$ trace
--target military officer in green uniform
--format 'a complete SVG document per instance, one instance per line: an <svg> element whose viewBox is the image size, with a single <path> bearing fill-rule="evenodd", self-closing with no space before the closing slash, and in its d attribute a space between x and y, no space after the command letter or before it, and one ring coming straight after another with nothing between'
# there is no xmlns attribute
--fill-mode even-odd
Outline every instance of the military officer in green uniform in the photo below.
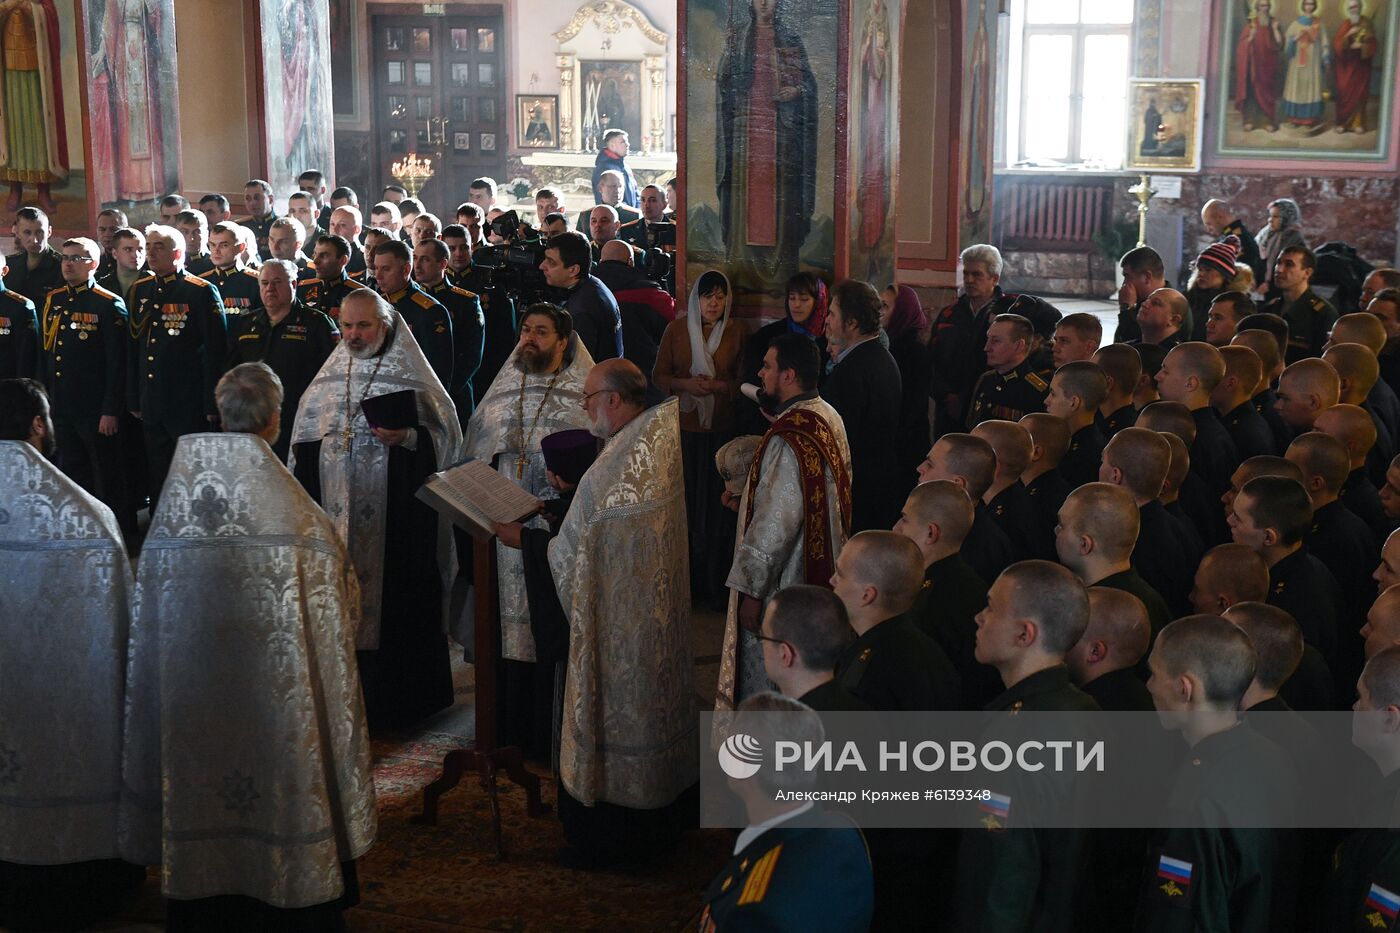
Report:
<svg viewBox="0 0 1400 933"><path fill-rule="evenodd" d="M288 260L273 259L264 263L257 274L261 293L260 308L230 320L228 369L245 362L265 362L277 374L283 386L282 434L272 446L275 453L285 462L288 453L291 431L301 397L333 350L339 335L335 323L323 313L294 298L293 278L295 266Z"/></svg>
<svg viewBox="0 0 1400 933"><path fill-rule="evenodd" d="M246 265L245 258L245 248L239 241L236 225L230 222L221 222L212 229L209 236L209 242L214 268L200 276L216 286L222 299L225 315L231 318L249 313L260 307L260 298L257 273Z"/></svg>
<svg viewBox="0 0 1400 933"><path fill-rule="evenodd" d="M447 309L451 320L454 349L452 384L447 388L456 405L460 422L465 425L475 408L472 378L480 364L483 347L484 318L481 303L477 295L467 289L454 285L445 275L450 254L442 240L422 238L413 250L412 276L415 282Z"/></svg>
<svg viewBox="0 0 1400 933"><path fill-rule="evenodd" d="M348 275L346 270L351 248L344 238L334 234L324 234L318 240L313 260L317 274L317 278L297 282L298 300L322 312L334 320L338 320L340 306L346 295L365 286Z"/></svg>
<svg viewBox="0 0 1400 933"><path fill-rule="evenodd" d="M217 267L208 249L209 220L202 211L184 210L175 215L174 226L185 236L188 254L186 268L188 274L202 276Z"/></svg>
<svg viewBox="0 0 1400 933"><path fill-rule="evenodd" d="M1008 774L1006 783L987 787L995 795L990 806L979 806L978 826L962 831L958 850L954 929L1074 931L1082 897L1087 836L1082 830L1016 826L1032 795L1037 806L1060 808L1074 804L1073 784L1046 774L1022 782ZM1098 711L1096 703L1072 684L1064 656L1081 637L1088 623L1088 597L1082 582L1064 566L1033 559L1013 565L999 576L988 591L988 605L978 617L975 658L998 669L1006 689L984 708L1006 716L991 728L993 737L1015 732L1017 714L1032 711Z"/></svg>
<svg viewBox="0 0 1400 933"><path fill-rule="evenodd" d="M302 255L309 261L313 259L315 245L318 239L329 231L321 223L317 209L318 200L309 193L302 191L291 194L288 199L287 218L296 219L303 227ZM327 223L330 212L328 207L325 212Z"/></svg>
<svg viewBox="0 0 1400 933"><path fill-rule="evenodd" d="M1262 308L1263 312L1276 315L1288 323L1288 339L1285 361L1290 364L1302 358L1320 356L1338 316L1334 308L1310 289L1310 281L1316 268L1315 254L1309 248L1298 246L1284 249L1275 262L1273 281L1281 293Z"/></svg>
<svg viewBox="0 0 1400 933"><path fill-rule="evenodd" d="M378 246L374 253L372 270L379 292L402 316L444 388L452 386L454 354L452 323L447 309L411 279L412 256L408 245L398 240L391 240Z"/></svg>
<svg viewBox="0 0 1400 933"><path fill-rule="evenodd" d="M363 227L362 216L358 208L350 205L337 207L332 213L329 228L330 233L341 237L346 241L349 255L346 271L349 277L358 281L364 279L367 273L367 259L360 240Z"/></svg>
<svg viewBox="0 0 1400 933"><path fill-rule="evenodd" d="M1288 754L1240 720L1239 709L1255 673L1256 657L1248 636L1229 621L1214 615L1191 615L1170 624L1159 634L1149 659L1149 689L1163 727L1180 733L1190 748L1183 753L1167 796L1168 822L1174 827L1157 832L1148 851L1134 929L1146 933L1227 930L1251 933L1295 928L1298 841L1291 831L1254 828L1276 825L1280 814L1294 814L1302 801L1299 780ZM1227 813L1229 826L1219 826Z"/></svg>
<svg viewBox="0 0 1400 933"><path fill-rule="evenodd" d="M204 279L186 274L183 267L184 237L173 227L154 225L146 229L148 261L152 274L134 283L129 309L129 328L133 341L127 352L127 406L142 423L148 470L148 487L153 507L165 480L179 436L212 429L219 421L213 393L227 357L227 331L222 301L216 286Z"/></svg>
<svg viewBox="0 0 1400 933"><path fill-rule="evenodd" d="M248 228L254 232L257 242L260 259L272 258L268 239L272 223L278 219L275 209L273 192L270 183L261 179L252 179L245 184L245 206L250 216L244 220L240 221L240 225Z"/></svg>
<svg viewBox="0 0 1400 933"><path fill-rule="evenodd" d="M1025 414L1045 410L1045 398L1049 389L1048 374L1034 371L1028 359L1034 336L1034 328L1029 320L1019 314L998 314L989 326L984 348L989 368L978 380L973 390L967 421L969 430L983 420L994 419L1017 421Z"/></svg>
<svg viewBox="0 0 1400 933"><path fill-rule="evenodd" d="M48 215L39 208L27 206L16 211L12 232L19 251L5 258L4 284L6 288L26 297L38 307L52 289L62 287L64 283L61 272L61 255L50 244L51 227Z"/></svg>
<svg viewBox="0 0 1400 933"><path fill-rule="evenodd" d="M127 350L130 342L126 308L120 296L96 285L94 278L101 249L89 238L65 240L62 247L65 286L47 295L41 318L43 379L51 401L60 470L112 508L125 534L136 532L135 511L126 501L117 436L125 395Z"/></svg>
<svg viewBox="0 0 1400 933"><path fill-rule="evenodd" d="M516 310L514 300L508 291L492 284L489 272L472 265L472 248L469 233L463 225L452 224L444 227L441 238L449 250L447 275L454 285L469 290L478 296L484 317L483 349L480 364L472 378L473 398L482 398L517 344Z"/></svg>
<svg viewBox="0 0 1400 933"><path fill-rule="evenodd" d="M316 278L316 272L307 255L302 252L302 245L305 234L305 229L301 222L293 217L288 216L279 218L271 226L269 234L269 245L273 258L293 262L297 269L297 282Z"/></svg>
<svg viewBox="0 0 1400 933"><path fill-rule="evenodd" d="M4 282L0 279L0 378L35 378L38 374L39 340L35 305L28 297L5 287ZM0 276L4 276L3 267L0 267Z"/></svg>

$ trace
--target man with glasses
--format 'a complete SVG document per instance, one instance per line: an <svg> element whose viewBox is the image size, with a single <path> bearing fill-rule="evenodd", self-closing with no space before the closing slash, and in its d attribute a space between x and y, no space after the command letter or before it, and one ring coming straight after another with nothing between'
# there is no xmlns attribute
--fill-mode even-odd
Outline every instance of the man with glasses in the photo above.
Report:
<svg viewBox="0 0 1400 933"><path fill-rule="evenodd" d="M41 315L42 353L42 377L51 400L59 467L71 478L110 507L116 515L125 536L136 532L135 511L126 500L120 465L120 450L116 436L125 395L125 361L128 348L127 309L120 296L95 284L95 276L101 252L97 244L89 238L74 238L63 242L61 268L65 285L47 294Z"/></svg>
<svg viewBox="0 0 1400 933"><path fill-rule="evenodd" d="M817 711L863 711L872 708L838 684L834 676L834 667L852 640L852 633L845 607L833 592L821 586L798 584L779 591L767 606L764 618L756 636L762 645L764 666L769 677L782 693Z"/></svg>

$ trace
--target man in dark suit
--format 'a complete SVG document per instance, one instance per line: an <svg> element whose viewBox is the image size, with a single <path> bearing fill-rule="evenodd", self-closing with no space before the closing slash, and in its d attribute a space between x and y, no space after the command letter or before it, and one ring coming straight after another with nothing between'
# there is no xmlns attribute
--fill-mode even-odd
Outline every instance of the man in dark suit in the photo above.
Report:
<svg viewBox="0 0 1400 933"><path fill-rule="evenodd" d="M877 290L867 282L848 280L834 287L825 327L830 346L838 347L834 367L821 387L821 395L843 418L852 455L852 532L893 526L900 506L913 483L913 477L901 476L898 468L897 435L902 386L898 365L879 340L881 303Z"/></svg>

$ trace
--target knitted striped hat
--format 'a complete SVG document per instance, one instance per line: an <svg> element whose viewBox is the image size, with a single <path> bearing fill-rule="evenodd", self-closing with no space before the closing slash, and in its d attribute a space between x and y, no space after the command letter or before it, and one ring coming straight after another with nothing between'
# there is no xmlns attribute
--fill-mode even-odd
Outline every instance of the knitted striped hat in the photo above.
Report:
<svg viewBox="0 0 1400 933"><path fill-rule="evenodd" d="M1237 271L1235 266L1240 250L1240 241L1235 235L1228 235L1221 241L1213 244L1199 255L1195 264L1198 270L1206 265L1216 268L1225 276L1227 282L1235 276Z"/></svg>

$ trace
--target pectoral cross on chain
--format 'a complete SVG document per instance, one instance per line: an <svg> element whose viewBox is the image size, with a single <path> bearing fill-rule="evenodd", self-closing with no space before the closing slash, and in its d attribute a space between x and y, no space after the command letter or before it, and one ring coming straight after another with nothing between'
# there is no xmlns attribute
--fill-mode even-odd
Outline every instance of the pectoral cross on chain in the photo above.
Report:
<svg viewBox="0 0 1400 933"><path fill-rule="evenodd" d="M524 456L516 457L517 475L517 480L523 479L524 472L530 460Z"/></svg>
<svg viewBox="0 0 1400 933"><path fill-rule="evenodd" d="M343 440L343 451L350 452L352 441L354 434L352 427L348 423L341 433Z"/></svg>

